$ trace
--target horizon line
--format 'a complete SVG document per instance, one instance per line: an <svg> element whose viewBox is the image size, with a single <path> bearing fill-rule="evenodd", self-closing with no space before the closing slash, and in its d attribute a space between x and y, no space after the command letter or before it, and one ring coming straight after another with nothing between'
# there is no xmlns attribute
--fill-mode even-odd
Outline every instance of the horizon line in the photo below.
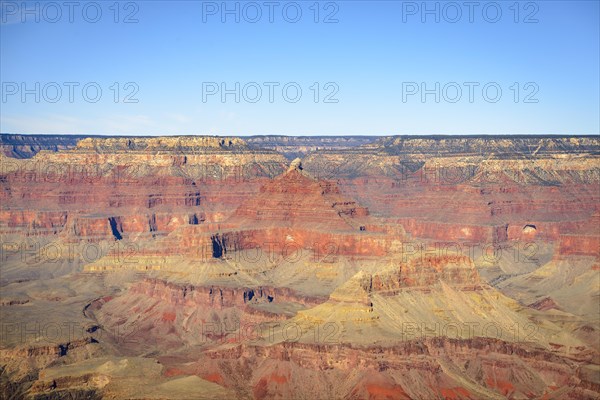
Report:
<svg viewBox="0 0 600 400"><path fill-rule="evenodd" d="M36 137L45 136L50 137L54 136L73 137L112 138L130 138L134 137L141 138L166 137L227 137L246 138L267 137L318 138L341 138L345 137L366 138L404 137L409 138L469 138L492 137L510 137L514 138L523 137L595 137L600 138L600 133L584 133L580 134L576 133L571 134L563 133L500 133L460 134L453 133L417 134L350 134L346 135L316 134L295 135L285 134L250 134L246 135L234 134L103 134L65 133L14 133L0 132L0 136L25 136Z"/></svg>

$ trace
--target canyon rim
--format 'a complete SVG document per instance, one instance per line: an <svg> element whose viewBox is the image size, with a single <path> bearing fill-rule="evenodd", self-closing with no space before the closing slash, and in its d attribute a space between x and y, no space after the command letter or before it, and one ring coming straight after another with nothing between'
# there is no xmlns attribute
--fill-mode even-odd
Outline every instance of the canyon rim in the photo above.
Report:
<svg viewBox="0 0 600 400"><path fill-rule="evenodd" d="M1 134L0 396L4 399L182 399L596 399L600 397L600 145L598 136L252 136L246 137L194 136L116 137Z"/></svg>

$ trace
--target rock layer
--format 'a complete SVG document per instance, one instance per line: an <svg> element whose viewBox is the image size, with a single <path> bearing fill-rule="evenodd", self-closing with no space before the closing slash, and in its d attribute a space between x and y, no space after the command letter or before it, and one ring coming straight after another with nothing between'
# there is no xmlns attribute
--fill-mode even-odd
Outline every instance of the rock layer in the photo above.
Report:
<svg viewBox="0 0 600 400"><path fill-rule="evenodd" d="M0 381L3 397L100 398L160 397L165 398L417 398L597 398L600 392L600 306L600 144L597 137L308 137L69 137L1 135L0 212L1 258L0 307L3 317L0 341Z"/></svg>

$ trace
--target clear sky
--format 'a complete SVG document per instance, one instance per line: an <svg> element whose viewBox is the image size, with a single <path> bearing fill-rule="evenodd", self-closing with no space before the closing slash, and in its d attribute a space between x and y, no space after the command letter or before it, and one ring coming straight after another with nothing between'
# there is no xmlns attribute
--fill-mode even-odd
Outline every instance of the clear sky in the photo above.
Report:
<svg viewBox="0 0 600 400"><path fill-rule="evenodd" d="M291 135L430 134L598 134L600 130L599 1L458 1L454 2L358 1L303 1L211 2L195 1L77 2L17 2L1 0L0 57L2 89L0 131L4 133L153 134L287 134Z"/></svg>

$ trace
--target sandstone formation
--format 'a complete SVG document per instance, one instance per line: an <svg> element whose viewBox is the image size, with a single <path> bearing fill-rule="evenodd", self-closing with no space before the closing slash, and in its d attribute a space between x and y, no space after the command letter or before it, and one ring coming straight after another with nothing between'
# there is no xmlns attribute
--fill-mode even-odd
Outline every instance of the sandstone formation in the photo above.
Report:
<svg viewBox="0 0 600 400"><path fill-rule="evenodd" d="M287 137L283 136L227 137L81 137L2 135L0 205L0 395L6 399L76 398L337 399L597 399L600 394L600 142L597 137Z"/></svg>

